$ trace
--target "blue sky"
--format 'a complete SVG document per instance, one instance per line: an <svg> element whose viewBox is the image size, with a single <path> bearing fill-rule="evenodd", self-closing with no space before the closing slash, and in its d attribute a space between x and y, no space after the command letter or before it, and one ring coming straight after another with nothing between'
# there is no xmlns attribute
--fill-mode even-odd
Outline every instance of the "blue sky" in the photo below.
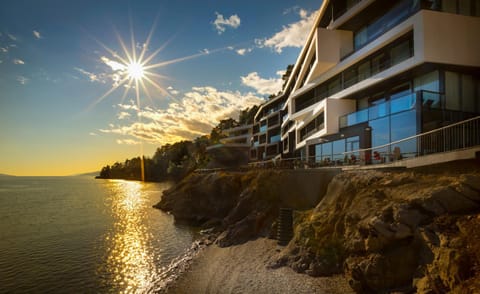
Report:
<svg viewBox="0 0 480 294"><path fill-rule="evenodd" d="M296 60L321 1L125 1L64 1L4 0L0 5L0 173L23 175L62 175L99 170L101 166L142 154L151 155L158 146L184 139L191 139L208 132L221 118L236 117L239 109L261 103L265 97L280 90L282 71ZM135 47L137 60L145 47L143 61L157 51L144 65L145 77L138 79L138 96L133 78L130 84L128 52L131 58ZM125 43L127 53L122 49L121 41ZM150 32L150 41L146 44Z"/></svg>

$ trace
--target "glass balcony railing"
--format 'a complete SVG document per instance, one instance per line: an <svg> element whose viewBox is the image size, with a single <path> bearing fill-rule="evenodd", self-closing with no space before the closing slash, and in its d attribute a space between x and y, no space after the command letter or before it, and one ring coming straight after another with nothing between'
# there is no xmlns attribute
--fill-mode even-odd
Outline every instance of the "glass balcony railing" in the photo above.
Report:
<svg viewBox="0 0 480 294"><path fill-rule="evenodd" d="M267 125L263 125L265 126L261 126L259 130L260 130L260 133L266 132L267 130Z"/></svg>
<svg viewBox="0 0 480 294"><path fill-rule="evenodd" d="M281 135L275 135L271 137L270 138L270 143L276 143L280 141L281 141Z"/></svg>
<svg viewBox="0 0 480 294"><path fill-rule="evenodd" d="M371 120L382 117L392 114L412 109L414 108L416 103L417 95L422 95L423 90L416 93L410 93L405 95L370 107L362 110L344 115L339 118L339 122L340 128L348 127Z"/></svg>

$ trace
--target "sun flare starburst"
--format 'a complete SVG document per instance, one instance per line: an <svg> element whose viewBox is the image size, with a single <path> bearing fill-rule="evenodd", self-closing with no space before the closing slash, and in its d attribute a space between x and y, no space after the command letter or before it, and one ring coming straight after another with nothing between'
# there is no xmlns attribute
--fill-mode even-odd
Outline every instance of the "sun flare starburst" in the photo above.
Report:
<svg viewBox="0 0 480 294"><path fill-rule="evenodd" d="M127 69L128 75L130 78L131 79L139 80L143 78L144 76L144 68L142 64L137 62L132 62L127 65Z"/></svg>

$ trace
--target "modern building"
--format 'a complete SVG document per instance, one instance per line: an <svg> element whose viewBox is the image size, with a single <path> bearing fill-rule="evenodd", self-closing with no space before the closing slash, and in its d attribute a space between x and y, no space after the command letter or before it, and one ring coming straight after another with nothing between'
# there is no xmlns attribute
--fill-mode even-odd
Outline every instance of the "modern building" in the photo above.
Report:
<svg viewBox="0 0 480 294"><path fill-rule="evenodd" d="M253 131L251 142L250 157L250 161L261 161L275 158L281 156L281 126L283 117L287 112L286 106L287 94L281 94L271 99L260 106L254 118Z"/></svg>
<svg viewBox="0 0 480 294"><path fill-rule="evenodd" d="M254 126L251 159L266 159L274 157L279 153L284 157L300 156L313 162L339 163L361 161L367 163L410 157L423 153L435 152L411 140L392 145L390 143L460 121L480 114L480 0L376 0L324 0L312 29L287 82L285 94L265 104L257 114ZM388 145L373 152L349 153L350 151Z"/></svg>
<svg viewBox="0 0 480 294"><path fill-rule="evenodd" d="M219 144L214 145L207 147L207 151L211 159L208 168L234 168L249 164L249 159L250 147L252 136L252 124L247 125L242 125L224 130L222 132L226 137L220 140Z"/></svg>

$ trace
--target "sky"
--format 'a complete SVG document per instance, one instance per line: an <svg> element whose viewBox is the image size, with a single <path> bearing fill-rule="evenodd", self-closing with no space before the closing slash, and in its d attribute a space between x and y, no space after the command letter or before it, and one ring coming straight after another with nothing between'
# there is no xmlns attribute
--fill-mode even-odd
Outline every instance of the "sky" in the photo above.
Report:
<svg viewBox="0 0 480 294"><path fill-rule="evenodd" d="M237 118L239 110L262 103L269 95L280 92L282 83L281 76L288 65L295 62L309 32L316 12L322 3L318 0L236 1L174 0L94 0L71 1L55 0L1 0L0 5L0 173L33 176L68 175L101 170L102 166L140 155L152 156L158 147L181 140L190 140L207 133L222 119L230 117Z"/></svg>

